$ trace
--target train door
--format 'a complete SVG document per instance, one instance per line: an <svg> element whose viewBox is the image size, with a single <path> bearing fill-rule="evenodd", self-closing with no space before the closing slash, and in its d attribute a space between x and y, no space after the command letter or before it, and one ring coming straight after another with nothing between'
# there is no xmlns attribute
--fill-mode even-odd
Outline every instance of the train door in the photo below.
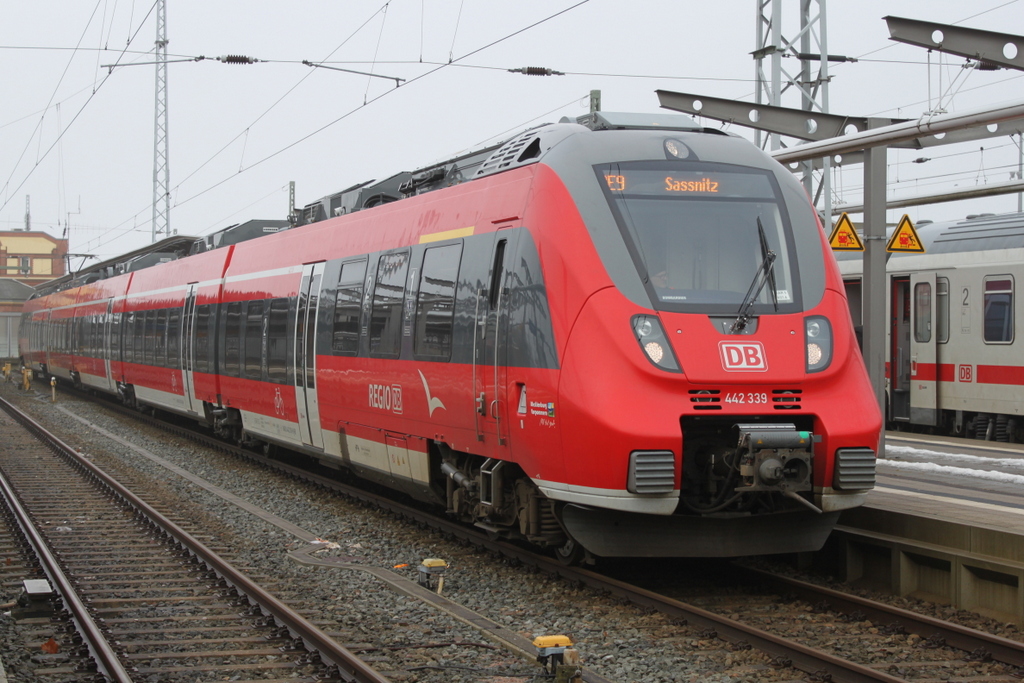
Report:
<svg viewBox="0 0 1024 683"><path fill-rule="evenodd" d="M294 341L294 371L299 430L303 444L311 447L323 449L322 429L320 424L316 386L316 359L315 346L318 302L325 262L304 265L298 296Z"/></svg>
<svg viewBox="0 0 1024 683"><path fill-rule="evenodd" d="M508 299L506 290L508 275L508 266L515 252L515 232L499 230L495 235L488 284L487 288L478 290L476 304L476 329L473 354L473 377L476 398L475 402L477 437L480 441L493 440L497 446L506 446L509 434L507 423L507 372L506 368L507 344Z"/></svg>
<svg viewBox="0 0 1024 683"><path fill-rule="evenodd" d="M937 345L937 335L935 331L935 308L936 278L934 273L921 273L911 275L910 282L913 320L910 341L910 421L917 424L937 425L937 400L938 370L936 349Z"/></svg>
<svg viewBox="0 0 1024 683"><path fill-rule="evenodd" d="M197 283L191 283L187 285L187 290L181 318L179 347L180 353L180 366L182 375L186 409L194 413L199 413L198 401L195 396L194 371L195 337L195 316Z"/></svg>
<svg viewBox="0 0 1024 683"><path fill-rule="evenodd" d="M114 339L116 326L114 324L113 303L113 299L109 299L107 307L104 322L102 353L104 360L104 367L107 384L107 390L112 393L116 391L116 382L112 370L113 363L119 344L119 340Z"/></svg>
<svg viewBox="0 0 1024 683"><path fill-rule="evenodd" d="M891 321L890 330L891 352L889 366L890 390L890 418L895 421L910 421L911 389L911 309L910 280L906 277L893 277L892 282L892 296L890 310Z"/></svg>

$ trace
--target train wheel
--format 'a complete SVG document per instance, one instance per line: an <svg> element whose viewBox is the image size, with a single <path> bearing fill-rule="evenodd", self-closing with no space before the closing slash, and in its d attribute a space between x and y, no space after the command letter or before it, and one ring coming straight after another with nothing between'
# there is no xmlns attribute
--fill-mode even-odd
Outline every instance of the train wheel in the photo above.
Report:
<svg viewBox="0 0 1024 683"><path fill-rule="evenodd" d="M557 560L562 564L568 566L578 565L582 561L585 552L583 547L572 538L567 538L564 544L554 548L554 553Z"/></svg>

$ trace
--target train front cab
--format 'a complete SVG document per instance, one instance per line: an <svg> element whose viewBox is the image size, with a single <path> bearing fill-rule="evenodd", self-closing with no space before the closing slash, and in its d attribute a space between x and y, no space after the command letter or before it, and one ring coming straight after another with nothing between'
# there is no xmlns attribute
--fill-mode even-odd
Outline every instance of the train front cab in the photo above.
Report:
<svg viewBox="0 0 1024 683"><path fill-rule="evenodd" d="M596 149L564 143L546 159L559 173L587 225L572 236L592 235L600 261L592 267L575 249L579 270L607 272L616 287L597 289L581 310L566 345L559 396L562 432L574 436L564 444L568 490L550 487L544 492L563 501L562 520L568 532L597 555L733 555L810 550L820 547L841 509L860 504L871 485L881 419L850 326L840 277L804 192L790 176L744 142L709 135L664 134L621 144L621 162L599 157ZM760 453L741 463L744 435L773 430L782 435L775 454ZM810 350L817 334L832 342L830 361L819 370ZM867 476L855 482L843 468L856 459ZM776 476L776 465L793 461L793 475ZM634 485L649 474L658 485L644 489ZM809 479L803 480L796 462L808 463ZM569 155L576 164L591 162L584 170L569 168ZM814 444L796 446L802 435ZM670 455L675 479L669 485ZM753 496L731 497L742 489ZM587 369L605 365L600 375Z"/></svg>

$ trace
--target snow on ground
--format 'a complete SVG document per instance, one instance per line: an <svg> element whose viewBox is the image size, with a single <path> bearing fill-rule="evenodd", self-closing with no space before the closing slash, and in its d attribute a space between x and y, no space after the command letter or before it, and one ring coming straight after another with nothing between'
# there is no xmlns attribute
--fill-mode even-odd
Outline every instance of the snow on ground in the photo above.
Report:
<svg viewBox="0 0 1024 683"><path fill-rule="evenodd" d="M877 460L877 466L880 471L895 471L938 473L1006 483L1024 485L1024 474L1015 474L1011 471L1024 472L1024 459L1008 458L995 458L962 454L953 454L909 447L886 445L886 458ZM998 468L1012 470L1007 472L984 468ZM952 465L938 464L944 462Z"/></svg>

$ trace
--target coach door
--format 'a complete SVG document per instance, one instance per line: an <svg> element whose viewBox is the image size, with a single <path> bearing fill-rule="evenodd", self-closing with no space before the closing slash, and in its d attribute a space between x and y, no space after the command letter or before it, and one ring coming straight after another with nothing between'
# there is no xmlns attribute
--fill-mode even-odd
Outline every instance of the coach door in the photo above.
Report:
<svg viewBox="0 0 1024 683"><path fill-rule="evenodd" d="M506 367L507 347L508 299L506 288L508 284L508 264L513 259L515 233L510 231L497 231L495 238L487 287L478 290L476 304L476 330L473 353L474 357L473 378L476 394L475 400L477 437L479 441L492 441L500 446L505 446L509 437L507 422L507 371Z"/></svg>
<svg viewBox="0 0 1024 683"><path fill-rule="evenodd" d="M935 324L936 276L932 273L911 274L910 282L912 306L912 331L910 337L910 421L917 424L937 425L937 400L938 370L936 349L938 344Z"/></svg>
<svg viewBox="0 0 1024 683"><path fill-rule="evenodd" d="M104 359L104 367L107 384L107 390L111 392L116 392L116 384L112 370L112 364L119 347L119 340L115 338L116 333L113 331L120 328L114 325L113 303L113 299L110 299L107 306L103 329L102 355Z"/></svg>
<svg viewBox="0 0 1024 683"><path fill-rule="evenodd" d="M892 282L892 296L890 310L891 323L890 328L891 355L889 365L890 393L890 419L907 422L910 418L911 363L911 302L909 277L893 277Z"/></svg>
<svg viewBox="0 0 1024 683"><path fill-rule="evenodd" d="M194 371L195 337L195 316L197 283L190 283L187 287L186 297L182 313L182 321L180 327L180 365L182 373L186 409L194 413L198 413L198 402L195 396Z"/></svg>
<svg viewBox="0 0 1024 683"><path fill-rule="evenodd" d="M303 445L323 449L322 431L320 423L316 387L316 358L315 347L318 301L324 267L324 262L303 265L303 272L299 290L294 341L294 371L299 430Z"/></svg>

